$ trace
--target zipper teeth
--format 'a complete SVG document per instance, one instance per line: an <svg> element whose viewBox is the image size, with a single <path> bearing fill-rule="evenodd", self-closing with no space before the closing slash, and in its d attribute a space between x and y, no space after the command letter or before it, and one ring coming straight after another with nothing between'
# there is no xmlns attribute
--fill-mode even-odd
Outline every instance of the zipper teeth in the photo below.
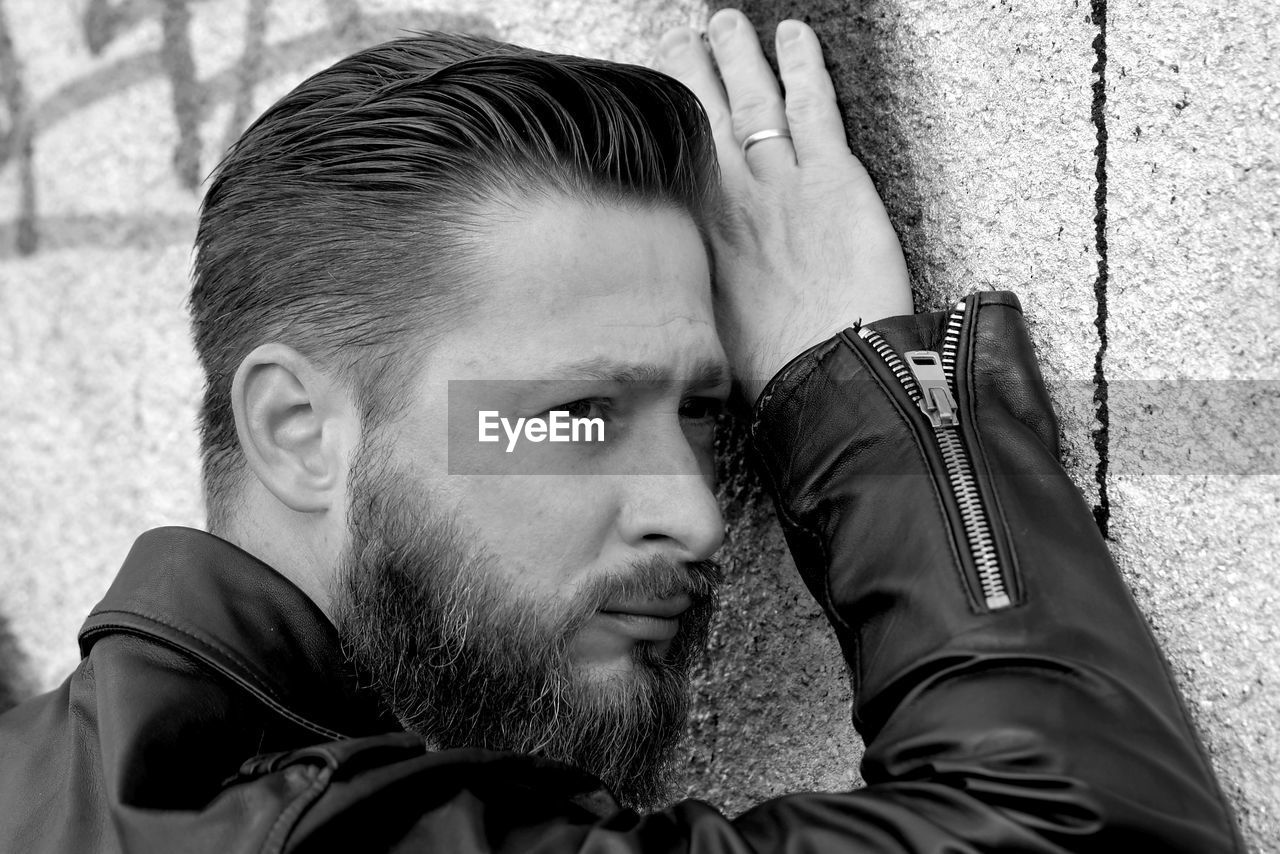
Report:
<svg viewBox="0 0 1280 854"><path fill-rule="evenodd" d="M888 366L913 399L917 401L921 398L921 392L915 380L902 359L883 337L879 332L863 326L858 332L859 336L867 341Z"/></svg>
<svg viewBox="0 0 1280 854"><path fill-rule="evenodd" d="M988 607L993 609L1006 606L1011 603L1004 589L993 538L980 499L970 464L965 453L956 427L936 427L935 431L951 485L958 504L984 598Z"/></svg>
<svg viewBox="0 0 1280 854"><path fill-rule="evenodd" d="M958 425L949 428L937 427L935 430L959 507L985 601L989 608L996 609L1012 604L1005 590L991 529L981 502L971 465L960 438ZM959 398L955 376L959 340L966 312L966 302L960 301L955 305L948 318L941 353L942 368L953 395Z"/></svg>
<svg viewBox="0 0 1280 854"><path fill-rule="evenodd" d="M1012 605L1001 575L993 537L980 497L970 463L957 425L933 427L952 490L957 501L965 534L975 565L982 594L987 607L993 611ZM918 403L923 398L919 386L900 356L877 331L864 327L857 332L877 353L896 376L912 399ZM953 396L956 396L955 370L960 336L967 305L962 301L954 307L948 319L941 351L942 368Z"/></svg>
<svg viewBox="0 0 1280 854"><path fill-rule="evenodd" d="M955 386L954 375L960 334L967 305L962 301L956 304L949 316L941 353L942 367L954 394Z"/></svg>

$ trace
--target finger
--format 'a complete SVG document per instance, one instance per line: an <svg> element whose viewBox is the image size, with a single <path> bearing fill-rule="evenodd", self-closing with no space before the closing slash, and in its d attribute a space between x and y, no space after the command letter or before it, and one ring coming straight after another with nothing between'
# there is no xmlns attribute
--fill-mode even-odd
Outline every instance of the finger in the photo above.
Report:
<svg viewBox="0 0 1280 854"><path fill-rule="evenodd" d="M742 13L732 9L724 9L712 17L708 28L713 52L728 98L734 132L740 143L759 131L787 128L784 106L777 81L761 50L754 28ZM746 152L746 158L754 172L771 171L794 166L796 157L789 141L784 137L774 137L755 144Z"/></svg>
<svg viewBox="0 0 1280 854"><path fill-rule="evenodd" d="M656 66L658 70L675 78L692 90L702 103L710 122L722 169L744 168L738 142L733 130L730 110L725 92L701 37L697 32L686 26L667 31L659 42Z"/></svg>
<svg viewBox="0 0 1280 854"><path fill-rule="evenodd" d="M801 21L787 20L779 24L777 30L777 49L780 73L786 93L785 112L793 137L793 144L797 160L801 164L849 157L849 149L844 125L838 108L834 88L824 63L820 44L813 30Z"/></svg>

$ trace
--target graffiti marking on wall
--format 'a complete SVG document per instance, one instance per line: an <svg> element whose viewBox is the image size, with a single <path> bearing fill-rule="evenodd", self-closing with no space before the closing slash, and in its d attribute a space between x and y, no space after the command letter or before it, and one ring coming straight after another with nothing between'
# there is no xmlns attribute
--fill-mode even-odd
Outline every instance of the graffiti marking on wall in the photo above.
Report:
<svg viewBox="0 0 1280 854"><path fill-rule="evenodd" d="M19 212L15 237L6 242L15 246L20 253L27 254L35 251L37 240L34 216L27 213L34 211L35 199L32 134L28 122L27 97L5 9L0 5L0 95L7 113L5 124L0 127L0 170L11 160L15 160L19 186Z"/></svg>
<svg viewBox="0 0 1280 854"><path fill-rule="evenodd" d="M106 62L71 80L37 103L32 103L25 85L20 57L4 7L0 0L0 171L13 168L19 187L16 216L0 222L0 258L10 254L30 255L43 245L60 247L100 243L104 233L112 233L129 245L161 245L190 238L190 219L163 212L137 211L125 216L73 215L42 219L38 212L36 181L39 136L88 107L128 89L163 77L169 83L171 113L178 132L172 155L173 174L182 186L195 192L214 161L206 160L200 126L213 108L228 102L232 109L220 138L214 141L217 153L226 150L253 117L255 88L260 81L288 74L324 58L340 56L413 30L449 30L494 35L496 27L483 16L428 10L411 10L366 14L357 0L317 0L326 24L306 34L268 44L268 12L272 0L246 0L243 42L238 60L200 80L191 38L194 15L202 5L208 14L220 14L224 4L201 3L196 0L89 0L80 21L80 33L91 56L98 57L117 37L138 27L158 26L162 37L161 48Z"/></svg>

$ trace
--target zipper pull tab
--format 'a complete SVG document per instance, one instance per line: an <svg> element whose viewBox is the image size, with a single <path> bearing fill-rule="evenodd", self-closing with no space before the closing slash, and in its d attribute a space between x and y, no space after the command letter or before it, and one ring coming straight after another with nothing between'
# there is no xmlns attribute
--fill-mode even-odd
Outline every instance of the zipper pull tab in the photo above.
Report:
<svg viewBox="0 0 1280 854"><path fill-rule="evenodd" d="M921 350L904 352L904 358L911 373L920 388L921 394L918 404L934 427L958 425L958 414L955 400L951 393L946 375L943 369L940 355L934 351Z"/></svg>

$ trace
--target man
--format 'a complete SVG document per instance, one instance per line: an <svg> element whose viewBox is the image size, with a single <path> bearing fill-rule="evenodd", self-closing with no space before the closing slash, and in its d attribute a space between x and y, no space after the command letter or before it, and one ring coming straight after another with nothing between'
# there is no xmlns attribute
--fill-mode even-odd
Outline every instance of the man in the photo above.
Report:
<svg viewBox="0 0 1280 854"><path fill-rule="evenodd" d="M705 104L709 129L691 92L652 72L454 37L424 36L361 52L304 83L255 123L219 170L204 201L191 306L196 343L209 382L202 424L211 532L164 529L144 535L80 635L85 661L61 688L0 718L6 785L0 797L0 846L8 850L978 851L1238 851L1233 823L1156 650L1080 500L1056 463L1056 427L1013 295L977 294L946 314L912 316L901 251L868 178L848 150L815 34L797 21L778 27L783 100L745 17L726 10L710 22L713 61L690 30L664 39L662 64ZM752 433L801 572L831 619L855 681L867 790L780 797L731 822L704 803L684 802L641 816L666 801L662 762L681 730L685 671L706 627L723 524L710 489L711 427L734 376L754 409ZM545 442L553 412L600 421L605 441ZM543 430L510 430L508 444L481 441L486 413Z"/></svg>

